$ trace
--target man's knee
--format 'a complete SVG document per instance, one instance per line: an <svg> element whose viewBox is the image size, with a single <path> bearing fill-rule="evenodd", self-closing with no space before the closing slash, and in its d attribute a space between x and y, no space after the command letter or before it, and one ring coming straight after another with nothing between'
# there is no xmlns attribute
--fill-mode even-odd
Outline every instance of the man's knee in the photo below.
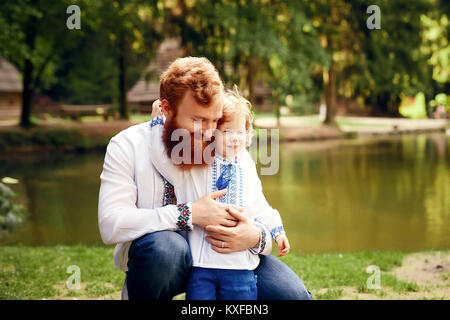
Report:
<svg viewBox="0 0 450 320"><path fill-rule="evenodd" d="M272 256L260 256L261 259L260 264L255 271L258 277L258 299L263 300L311 300L312 296L296 273L280 260Z"/></svg>
<svg viewBox="0 0 450 320"><path fill-rule="evenodd" d="M172 267L182 265L190 265L190 253L187 241L178 233L171 231L160 231L147 234L135 240L130 248L130 258L139 263L140 262L145 264L146 262L155 263L155 262L161 267L165 266Z"/></svg>
<svg viewBox="0 0 450 320"><path fill-rule="evenodd" d="M162 300L170 299L181 291L191 266L192 260L187 242L180 234L172 231L161 231L144 235L136 240L130 245L127 278L127 286L130 299L141 299Z"/></svg>

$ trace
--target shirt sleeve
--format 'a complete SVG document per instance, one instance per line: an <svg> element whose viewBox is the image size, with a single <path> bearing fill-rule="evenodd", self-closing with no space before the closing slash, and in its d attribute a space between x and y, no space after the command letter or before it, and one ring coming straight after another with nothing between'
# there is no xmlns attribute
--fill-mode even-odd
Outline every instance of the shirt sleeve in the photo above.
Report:
<svg viewBox="0 0 450 320"><path fill-rule="evenodd" d="M134 178L134 151L130 142L123 138L117 136L112 138L107 148L102 172L100 176L101 182L99 194L98 213L98 218L99 228L102 239L105 244L114 244L124 242L131 241L145 234L163 230L187 230L193 228L192 221L192 208L191 203L184 203L176 205L169 205L159 208L152 209L142 208L137 208L137 187Z"/></svg>
<svg viewBox="0 0 450 320"><path fill-rule="evenodd" d="M162 135L165 121L163 117L159 116L152 119L150 125L151 129L150 138L150 147L152 154L151 159L152 163L155 167L166 180L170 183L175 186L179 186L183 183L185 176L184 172L179 168L173 164L172 160L168 157L165 147L162 141Z"/></svg>
<svg viewBox="0 0 450 320"><path fill-rule="evenodd" d="M278 211L270 206L265 197L262 189L262 185L257 173L255 164L251 158L246 161L247 170L250 174L249 177L254 187L253 190L253 196L251 201L251 205L256 214L256 219L266 226L269 230L267 236L271 236L274 240L276 236L281 234L285 234L285 232L281 218L281 217Z"/></svg>

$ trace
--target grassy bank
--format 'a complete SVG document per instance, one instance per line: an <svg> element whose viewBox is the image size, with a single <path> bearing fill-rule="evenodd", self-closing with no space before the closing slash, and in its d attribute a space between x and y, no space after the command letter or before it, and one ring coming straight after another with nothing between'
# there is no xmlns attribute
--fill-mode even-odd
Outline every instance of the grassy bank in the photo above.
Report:
<svg viewBox="0 0 450 320"><path fill-rule="evenodd" d="M95 136L91 136L87 133L81 130L72 128L65 128L57 127L53 128L43 127L38 127L28 130L23 130L19 129L12 131L0 131L0 153L19 152L50 150L74 150L81 151L101 148L105 148L109 141L110 136L103 136L99 135Z"/></svg>
<svg viewBox="0 0 450 320"><path fill-rule="evenodd" d="M7 246L0 248L0 299L119 299L124 277L123 273L112 265L113 247L93 246L73 245L75 246L47 246L41 247ZM348 253L300 254L293 252L282 258L301 278L307 287L314 295L314 299L362 299L366 298L377 299L390 298L437 299L448 298L447 294L450 289L448 265L444 262L433 286L427 286L404 280L396 270L400 270L406 258L419 254L422 263L434 264L433 256L448 261L450 249L422 253L390 252L375 251ZM365 270L370 265L377 265L381 271L381 290L367 289L367 280L370 275ZM73 273L67 272L70 265L79 266L81 283L80 288L68 289L66 282Z"/></svg>

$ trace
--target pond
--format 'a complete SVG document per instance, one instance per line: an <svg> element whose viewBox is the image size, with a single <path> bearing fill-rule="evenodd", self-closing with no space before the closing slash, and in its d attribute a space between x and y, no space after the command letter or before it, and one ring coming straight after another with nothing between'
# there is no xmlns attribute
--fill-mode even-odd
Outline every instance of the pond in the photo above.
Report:
<svg viewBox="0 0 450 320"><path fill-rule="evenodd" d="M450 137L442 133L308 142L283 143L280 147L280 161L278 174L261 177L264 192L269 203L280 211L293 250L306 253L319 252L345 252L361 250L415 250L450 247ZM18 179L19 183L11 186L20 196L16 199L25 204L28 209L27 223L6 239L1 240L0 244L48 245L81 243L90 244L101 243L97 221L98 194L104 153L79 154L0 159L0 177L8 176Z"/></svg>

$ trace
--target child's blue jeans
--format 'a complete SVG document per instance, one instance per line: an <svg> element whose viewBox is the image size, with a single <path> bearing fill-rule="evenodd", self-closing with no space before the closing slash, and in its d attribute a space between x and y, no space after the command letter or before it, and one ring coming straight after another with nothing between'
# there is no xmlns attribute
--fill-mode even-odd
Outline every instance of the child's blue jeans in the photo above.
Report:
<svg viewBox="0 0 450 320"><path fill-rule="evenodd" d="M240 270L220 269L210 268L192 267L186 291L186 300L257 300L257 295L256 276L252 270Z"/></svg>

